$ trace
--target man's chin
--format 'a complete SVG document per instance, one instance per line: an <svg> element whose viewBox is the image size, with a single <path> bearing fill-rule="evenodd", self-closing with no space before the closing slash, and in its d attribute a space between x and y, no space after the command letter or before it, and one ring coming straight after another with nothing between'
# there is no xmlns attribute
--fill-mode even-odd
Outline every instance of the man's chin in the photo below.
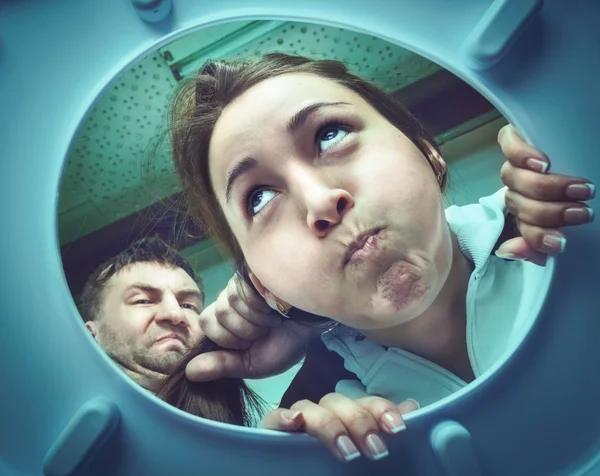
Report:
<svg viewBox="0 0 600 476"><path fill-rule="evenodd" d="M158 359L168 361L174 360L179 361L188 351L187 347L180 346L166 349L161 349L161 351L156 354Z"/></svg>
<svg viewBox="0 0 600 476"><path fill-rule="evenodd" d="M184 354L173 351L172 352L162 353L159 355L155 355L148 359L143 366L149 370L162 374L166 375L170 375L175 369L181 360Z"/></svg>

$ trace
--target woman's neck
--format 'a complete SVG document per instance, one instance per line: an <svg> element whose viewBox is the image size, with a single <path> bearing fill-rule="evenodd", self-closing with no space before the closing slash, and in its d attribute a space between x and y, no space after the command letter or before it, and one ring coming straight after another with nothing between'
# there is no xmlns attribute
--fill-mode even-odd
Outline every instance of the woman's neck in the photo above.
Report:
<svg viewBox="0 0 600 476"><path fill-rule="evenodd" d="M376 331L362 332L369 338L385 346L401 348L420 356L441 366L468 382L474 378L469 360L466 342L466 296L469 280L473 267L472 263L463 255L459 248L455 237L452 233L453 256L451 270L441 292L432 305L421 315L394 328Z"/></svg>

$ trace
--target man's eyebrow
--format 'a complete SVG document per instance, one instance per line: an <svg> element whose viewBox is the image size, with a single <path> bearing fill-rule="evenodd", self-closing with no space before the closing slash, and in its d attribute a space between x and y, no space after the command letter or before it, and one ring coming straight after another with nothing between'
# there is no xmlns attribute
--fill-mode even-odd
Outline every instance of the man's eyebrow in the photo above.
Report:
<svg viewBox="0 0 600 476"><path fill-rule="evenodd" d="M134 290L140 290L148 293L149 294L155 294L163 292L159 288L143 283L135 283L125 288L125 293ZM202 293L195 289L191 288L187 289L188 288L177 291L175 294L179 297L185 298L186 297L194 297L202 301Z"/></svg>
<svg viewBox="0 0 600 476"><path fill-rule="evenodd" d="M305 122L310 115L319 109L325 107L335 106L342 105L350 105L349 103L343 102L319 102L306 106L297 112L288 120L287 127L288 132L295 133Z"/></svg>
<svg viewBox="0 0 600 476"><path fill-rule="evenodd" d="M133 283L125 289L124 293L127 293L133 290L140 290L149 293L156 293L160 291L159 289L155 287L145 283Z"/></svg>
<svg viewBox="0 0 600 476"><path fill-rule="evenodd" d="M202 301L202 293L199 291L195 289L189 288L191 289L184 289L177 292L177 296L182 298L191 297L197 298L201 303Z"/></svg>
<svg viewBox="0 0 600 476"><path fill-rule="evenodd" d="M241 176L247 173L258 165L258 161L251 157L246 157L236 164L228 175L226 187L226 202L229 202L233 185L236 180Z"/></svg>

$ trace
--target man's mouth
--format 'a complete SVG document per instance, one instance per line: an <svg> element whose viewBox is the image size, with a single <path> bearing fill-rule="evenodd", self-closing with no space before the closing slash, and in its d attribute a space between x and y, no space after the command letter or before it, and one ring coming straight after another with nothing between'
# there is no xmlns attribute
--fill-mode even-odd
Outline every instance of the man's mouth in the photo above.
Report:
<svg viewBox="0 0 600 476"><path fill-rule="evenodd" d="M177 340L186 345L186 341L179 335L172 333L170 333L156 340L156 343L159 343L164 342L168 340Z"/></svg>

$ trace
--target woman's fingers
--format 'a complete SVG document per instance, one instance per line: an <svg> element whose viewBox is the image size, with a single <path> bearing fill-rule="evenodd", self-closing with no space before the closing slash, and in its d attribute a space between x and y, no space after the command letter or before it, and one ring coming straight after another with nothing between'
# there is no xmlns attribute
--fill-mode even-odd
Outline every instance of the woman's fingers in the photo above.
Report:
<svg viewBox="0 0 600 476"><path fill-rule="evenodd" d="M508 211L519 220L539 227L548 228L559 228L565 226L585 224L594 220L594 210L583 203L574 201L544 202L532 199L507 189L505 196L505 201Z"/></svg>
<svg viewBox="0 0 600 476"><path fill-rule="evenodd" d="M534 249L525 241L523 237L517 237L506 241L500 246L496 252L496 255L501 258L509 260L527 260L540 266L544 266L547 259L547 255Z"/></svg>
<svg viewBox="0 0 600 476"><path fill-rule="evenodd" d="M276 314L272 313L271 309L262 297L241 278L237 274L231 278L226 289L226 304L237 310L239 314L252 323L261 326L271 326L280 324L280 319Z"/></svg>
<svg viewBox="0 0 600 476"><path fill-rule="evenodd" d="M498 134L498 142L507 160L516 167L531 170L535 172L544 174L548 172L550 168L550 161L544 153L527 143L520 135L516 129L512 125L508 124L501 129Z"/></svg>
<svg viewBox="0 0 600 476"><path fill-rule="evenodd" d="M328 409L307 400L302 400L292 405L291 410L301 412L304 422L304 431L318 439L335 456L342 461L352 461L360 456L360 452L352 438L349 436L349 432L344 424L339 417Z"/></svg>
<svg viewBox="0 0 600 476"><path fill-rule="evenodd" d="M561 253L565 251L567 240L565 235L559 230L545 228L530 224L521 220L517 220L518 227L521 234L527 243L536 250L548 254L553 255Z"/></svg>
<svg viewBox="0 0 600 476"><path fill-rule="evenodd" d="M223 290L215 302L206 308L199 317L200 327L206 336L222 347L234 349L247 349L253 342L266 336L272 326L280 324L280 319L273 314L262 298L237 276L231 278L225 290Z"/></svg>
<svg viewBox="0 0 600 476"><path fill-rule="evenodd" d="M346 429L350 438L362 454L373 460L378 460L388 455L388 449L380 434L380 423L382 415L386 411L395 411L394 405L390 402L382 403L378 406L374 403L369 404L359 404L362 399L354 400L337 393L331 393L322 398L319 403L319 407L329 410L331 414L342 422ZM377 396L372 399L383 400ZM375 414L371 413L371 410L376 410Z"/></svg>
<svg viewBox="0 0 600 476"><path fill-rule="evenodd" d="M270 429L272 430L288 432L293 432L304 431L305 422L302 414L300 411L281 408L273 410L263 417L259 425L260 428Z"/></svg>
<svg viewBox="0 0 600 476"><path fill-rule="evenodd" d="M586 201L595 197L595 186L587 179L558 174L542 174L529 170L520 168L509 162L505 162L501 170L501 178L503 183L511 190L531 199L545 201Z"/></svg>
<svg viewBox="0 0 600 476"><path fill-rule="evenodd" d="M242 352L234 350L218 350L201 354L192 359L186 366L186 377L193 382L208 382L224 378L242 378L248 374L247 365L247 361Z"/></svg>
<svg viewBox="0 0 600 476"><path fill-rule="evenodd" d="M271 327L267 326L263 326L255 324L246 318L248 311L247 307L242 303L237 303L237 308L242 308L242 313L232 306L224 305L218 301L215 310L215 319L222 327L243 340L253 341L261 338L269 333Z"/></svg>
<svg viewBox="0 0 600 476"><path fill-rule="evenodd" d="M398 433L405 429L404 421L402 415L409 413L418 409L419 405L415 400L409 399L397 405L384 398L373 396L369 396L354 400L354 402L373 416L378 423L381 430L391 435Z"/></svg>
<svg viewBox="0 0 600 476"><path fill-rule="evenodd" d="M281 431L303 431L317 438L341 461L352 461L362 454L372 460L378 460L388 455L388 449L382 437L384 433L392 435L402 431L405 427L402 415L418 409L418 403L413 400L408 400L397 405L381 397L371 396L353 400L337 393L331 393L322 398L318 405L305 399L296 403L289 410L283 409L274 410L263 418L260 427Z"/></svg>
<svg viewBox="0 0 600 476"><path fill-rule="evenodd" d="M199 317L199 323L203 334L218 345L225 348L232 349L246 349L251 345L251 341L245 340L235 333L226 328L217 320L216 313L216 303L213 303L202 311Z"/></svg>
<svg viewBox="0 0 600 476"><path fill-rule="evenodd" d="M588 223L594 220L594 210L582 202L593 199L595 195L595 186L587 179L557 174L549 174L550 162L546 155L524 141L512 125L508 125L501 129L498 136L498 141L507 160L501 171L502 182L508 187L505 198L508 211L515 217L522 237L514 238L502 244L496 253L500 257L508 259L525 259L542 265L546 262L545 254L556 254L564 251L566 244L566 237L558 228Z"/></svg>
<svg viewBox="0 0 600 476"><path fill-rule="evenodd" d="M527 259L538 264L543 265L546 259L535 253L555 255L564 252L567 244L566 236L558 230L539 227L519 220L517 220L518 228L523 238L515 238L504 243L496 250L496 255L505 259Z"/></svg>

